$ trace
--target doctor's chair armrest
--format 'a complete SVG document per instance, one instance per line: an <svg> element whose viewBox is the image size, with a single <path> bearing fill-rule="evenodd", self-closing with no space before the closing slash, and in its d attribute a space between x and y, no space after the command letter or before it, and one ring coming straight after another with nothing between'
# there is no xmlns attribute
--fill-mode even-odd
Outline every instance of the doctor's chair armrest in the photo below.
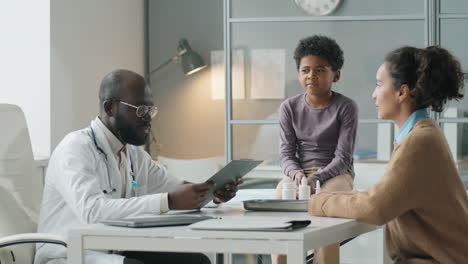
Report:
<svg viewBox="0 0 468 264"><path fill-rule="evenodd" d="M45 243L63 245L61 246L67 247L67 242L65 237L57 235L42 233L25 233L21 234L12 235L0 238L0 248L18 244L33 243Z"/></svg>

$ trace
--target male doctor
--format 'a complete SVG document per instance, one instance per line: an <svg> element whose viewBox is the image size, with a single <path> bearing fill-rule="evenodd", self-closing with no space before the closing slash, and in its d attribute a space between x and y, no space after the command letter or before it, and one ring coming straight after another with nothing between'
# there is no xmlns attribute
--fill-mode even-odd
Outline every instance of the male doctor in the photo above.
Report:
<svg viewBox="0 0 468 264"><path fill-rule="evenodd" d="M56 148L51 156L46 176L38 232L66 235L69 229L79 225L96 223L102 220L137 216L150 213L163 213L173 209L198 209L212 185L211 183L188 184L168 174L165 168L154 162L148 154L139 146L145 143L151 127L151 119L157 114L157 108L153 106L152 94L143 77L136 73L126 70L116 70L103 77L99 92L100 110L99 116L94 119L89 127L68 134ZM106 252L88 251L85 257L86 263L112 264L155 263L209 263L208 259L202 254L122 252L113 254ZM47 244L38 244L34 263L66 263L66 250L62 246ZM240 181L223 186L215 192L214 203L224 202L235 196Z"/></svg>

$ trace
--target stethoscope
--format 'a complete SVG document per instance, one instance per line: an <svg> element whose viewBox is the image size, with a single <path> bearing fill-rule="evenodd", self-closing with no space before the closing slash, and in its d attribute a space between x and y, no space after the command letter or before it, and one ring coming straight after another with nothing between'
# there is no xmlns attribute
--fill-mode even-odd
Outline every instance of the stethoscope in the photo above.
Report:
<svg viewBox="0 0 468 264"><path fill-rule="evenodd" d="M132 159L129 153L127 152L129 157L130 163L127 167L127 171L130 171L131 179L132 177L131 186L132 192L135 192L134 191L138 185L137 181L136 180L134 171ZM98 144L95 135L94 131L92 127L90 127L91 135L92 138L96 148L104 157L107 163L108 160L107 155ZM116 188L113 188L111 178L109 173L107 173L108 183L108 187L107 189L103 189L103 194L113 193L117 191Z"/></svg>

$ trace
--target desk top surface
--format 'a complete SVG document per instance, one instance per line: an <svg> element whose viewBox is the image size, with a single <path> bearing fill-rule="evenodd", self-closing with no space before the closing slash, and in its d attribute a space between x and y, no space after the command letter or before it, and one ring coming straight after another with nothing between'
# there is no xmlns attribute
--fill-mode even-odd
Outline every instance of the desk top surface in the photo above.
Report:
<svg viewBox="0 0 468 264"><path fill-rule="evenodd" d="M128 237L169 237L192 238L196 239L209 238L215 239L219 238L242 239L268 240L275 239L302 240L310 236L314 236L332 230L337 230L364 229L370 231L379 227L359 222L353 219L348 219L310 216L307 212L267 212L247 211L238 206L222 206L218 208L205 208L200 211L191 212L189 213L214 216L232 219L245 219L262 221L262 219L275 217L275 219L287 221L294 220L311 220L311 224L308 227L296 230L283 232L267 231L202 231L192 230L187 226L177 226L146 228L132 228L108 226L103 224L97 224L81 226L70 230L70 235L80 234L85 236ZM187 212L182 213L187 214Z"/></svg>

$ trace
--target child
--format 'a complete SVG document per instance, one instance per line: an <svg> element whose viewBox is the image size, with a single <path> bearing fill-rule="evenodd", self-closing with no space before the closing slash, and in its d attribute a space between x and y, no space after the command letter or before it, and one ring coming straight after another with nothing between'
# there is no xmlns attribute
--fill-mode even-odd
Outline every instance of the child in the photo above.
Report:
<svg viewBox="0 0 468 264"><path fill-rule="evenodd" d="M377 85L373 94L380 119L393 120L400 129L395 139L395 148L384 175L379 182L364 192L357 191L336 193L324 192L312 196L308 206L312 215L352 218L365 222L378 225L386 225L386 244L389 255L395 263L433 264L438 263L468 263L468 198L447 143L441 130L435 121L429 118L427 108L431 107L433 111L441 112L448 100L463 98L464 75L459 62L446 50L436 46L423 49L404 47L389 53L377 72Z"/></svg>
<svg viewBox="0 0 468 264"><path fill-rule="evenodd" d="M305 176L313 194L315 189L315 183L319 181L323 190L334 191L352 191L354 174L353 165L353 155L358 119L358 111L356 103L351 99L339 93L332 91L332 85L340 79L341 69L344 63L343 52L335 40L325 36L316 35L301 40L295 50L294 57L296 61L299 81L305 92L287 99L281 104L279 112L280 136L280 164L285 177L278 185L275 197L281 200L282 187L283 183L295 181L297 187ZM328 264L339 263L339 245L333 245L317 250L314 263L324 263ZM276 260L285 264L283 256Z"/></svg>

